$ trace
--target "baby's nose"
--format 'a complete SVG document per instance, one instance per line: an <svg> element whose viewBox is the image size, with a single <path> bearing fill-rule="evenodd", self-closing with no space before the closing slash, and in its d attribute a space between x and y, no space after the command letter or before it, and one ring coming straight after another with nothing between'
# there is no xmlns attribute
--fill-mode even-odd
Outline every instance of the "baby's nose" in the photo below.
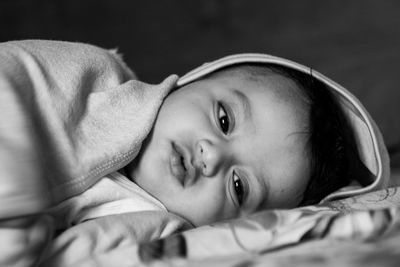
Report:
<svg viewBox="0 0 400 267"><path fill-rule="evenodd" d="M196 151L195 156L196 154L194 165L198 171L206 177L210 177L214 176L222 165L225 159L223 158L225 157L222 148L208 140L199 140L196 144Z"/></svg>

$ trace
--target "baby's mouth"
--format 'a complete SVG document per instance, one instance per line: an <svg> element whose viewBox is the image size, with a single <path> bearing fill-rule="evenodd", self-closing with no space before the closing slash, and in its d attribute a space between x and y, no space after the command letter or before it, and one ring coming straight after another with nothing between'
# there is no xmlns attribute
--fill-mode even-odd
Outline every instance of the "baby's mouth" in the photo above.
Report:
<svg viewBox="0 0 400 267"><path fill-rule="evenodd" d="M187 173L187 169L185 165L185 159L182 152L178 150L180 149L173 143L172 144L172 151L170 159L170 170L173 176L175 176L182 185L182 187L185 183L185 178Z"/></svg>

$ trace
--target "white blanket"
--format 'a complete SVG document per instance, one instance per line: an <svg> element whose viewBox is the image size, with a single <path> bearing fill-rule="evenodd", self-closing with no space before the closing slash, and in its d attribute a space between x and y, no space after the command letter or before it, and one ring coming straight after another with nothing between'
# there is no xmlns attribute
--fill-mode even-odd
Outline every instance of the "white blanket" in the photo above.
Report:
<svg viewBox="0 0 400 267"><path fill-rule="evenodd" d="M45 216L41 216L41 212L65 199L83 192L106 174L117 170L128 163L137 155L142 142L149 132L163 99L175 85L177 77L172 75L159 85L151 85L134 80L134 75L115 52L84 44L62 42L30 40L4 43L0 44L0 229L2 242L0 246L0 266L28 265L33 263L46 245L52 234L52 219ZM32 215L28 220L23 219L28 215Z"/></svg>

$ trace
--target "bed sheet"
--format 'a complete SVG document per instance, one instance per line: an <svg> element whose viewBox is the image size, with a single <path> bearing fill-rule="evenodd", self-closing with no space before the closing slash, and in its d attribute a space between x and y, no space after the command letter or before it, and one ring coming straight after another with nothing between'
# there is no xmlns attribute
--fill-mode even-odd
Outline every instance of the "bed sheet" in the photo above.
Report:
<svg viewBox="0 0 400 267"><path fill-rule="evenodd" d="M288 210L272 210L259 212L249 217L218 223L184 231L164 238L151 241L131 242L120 240L120 245L111 250L87 250L85 257L77 258L69 254L69 262L58 261L56 266L213 266L350 266L367 266L372 265L391 266L400 259L400 192L400 188L395 187L321 205L311 206ZM77 235L70 241L69 246L77 245L81 236ZM112 230L106 237L112 240ZM43 266L51 266L51 260ZM99 239L99 243L107 241ZM96 247L102 246L97 242ZM58 255L63 255L60 250Z"/></svg>

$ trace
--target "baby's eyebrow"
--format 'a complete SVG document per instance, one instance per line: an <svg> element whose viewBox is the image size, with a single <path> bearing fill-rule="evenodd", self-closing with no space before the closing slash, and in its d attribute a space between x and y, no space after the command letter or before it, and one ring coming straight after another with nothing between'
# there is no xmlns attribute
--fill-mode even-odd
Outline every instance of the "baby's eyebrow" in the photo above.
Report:
<svg viewBox="0 0 400 267"><path fill-rule="evenodd" d="M233 92L236 99L237 97L238 102L240 103L245 116L246 121L247 120L252 118L252 112L250 102L247 96L242 92L236 89L233 90Z"/></svg>
<svg viewBox="0 0 400 267"><path fill-rule="evenodd" d="M244 116L243 117L243 121L251 123L248 125L252 127L247 127L247 129L249 132L254 130L255 129L252 112L252 108L250 102L250 101L246 94L237 89L233 89L233 95L234 97L240 105L240 109L242 112Z"/></svg>

